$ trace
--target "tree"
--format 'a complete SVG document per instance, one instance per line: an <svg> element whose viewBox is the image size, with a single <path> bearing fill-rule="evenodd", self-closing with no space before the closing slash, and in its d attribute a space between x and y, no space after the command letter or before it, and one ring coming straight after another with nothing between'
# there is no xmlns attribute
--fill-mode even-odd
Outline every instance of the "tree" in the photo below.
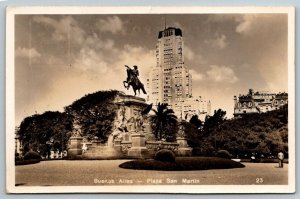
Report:
<svg viewBox="0 0 300 199"><path fill-rule="evenodd" d="M221 110L223 109L219 109L214 111L214 115L212 116L207 116L205 120L203 128L205 136L206 135L210 133L216 128L220 126L226 119L225 117L226 113L226 111Z"/></svg>
<svg viewBox="0 0 300 199"><path fill-rule="evenodd" d="M200 131L195 125L190 122L182 121L181 125L183 125L184 126L186 138L189 146L193 148L198 147L201 145L200 137Z"/></svg>
<svg viewBox="0 0 300 199"><path fill-rule="evenodd" d="M155 114L152 117L151 115L152 127L153 131L155 135L156 139L160 139L165 138L169 140L173 139L175 137L177 128L177 118L174 114L174 112L173 110L168 108L168 104L164 103L158 103L156 110L154 108L153 110Z"/></svg>
<svg viewBox="0 0 300 199"><path fill-rule="evenodd" d="M283 150L288 156L288 128L287 119L284 115L286 111L284 107L277 110L261 113L245 115L241 118L236 118L229 120L219 120L219 122L214 122L210 121L211 123L215 123L214 127L208 129L208 122L206 127L207 133L202 136L200 141L202 149L206 142L207 143L206 147L214 146L213 147L215 151L222 149L228 150L232 154L235 156L244 157L248 154L254 153L268 155L271 153L276 154L279 150ZM218 114L217 118L221 118L222 114Z"/></svg>
<svg viewBox="0 0 300 199"><path fill-rule="evenodd" d="M110 91L99 91L85 96L75 101L69 106L65 107L65 111L74 117L78 120L81 127L82 136L87 136L87 135L98 138L100 142L104 143L106 142L111 131L113 126L114 119L116 115L117 105L113 102L116 96L121 92L112 90Z"/></svg>
<svg viewBox="0 0 300 199"><path fill-rule="evenodd" d="M194 125L195 125L196 128L199 129L203 126L202 122L198 117L198 115L193 115L190 120L189 122Z"/></svg>
<svg viewBox="0 0 300 199"><path fill-rule="evenodd" d="M69 138L72 127L72 119L68 114L64 113L47 111L41 115L37 114L27 117L21 122L20 127L17 132L21 141L23 145L23 154L30 150L39 151L45 155L51 150L47 148L47 143L51 138L60 145L59 148L61 149L66 148L67 142Z"/></svg>

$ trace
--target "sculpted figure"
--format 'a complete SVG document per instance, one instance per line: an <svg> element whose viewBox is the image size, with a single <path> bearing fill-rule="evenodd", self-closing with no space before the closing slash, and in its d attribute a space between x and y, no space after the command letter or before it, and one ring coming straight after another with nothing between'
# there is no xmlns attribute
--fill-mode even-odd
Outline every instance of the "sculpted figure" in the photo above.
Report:
<svg viewBox="0 0 300 199"><path fill-rule="evenodd" d="M180 125L177 133L177 137L184 138L185 136L184 126L182 125Z"/></svg>
<svg viewBox="0 0 300 199"><path fill-rule="evenodd" d="M145 95L146 94L147 94L145 90L144 86L141 82L138 77L139 75L138 67L135 65L134 65L132 70L129 66L125 65L125 66L127 69L127 79L124 81L123 82L124 87L128 90L130 87L130 85L133 89L136 96L136 91L138 91L140 95L140 91L141 89Z"/></svg>
<svg viewBox="0 0 300 199"><path fill-rule="evenodd" d="M74 119L73 126L72 137L81 137L82 136L81 133L81 127L78 120L76 119Z"/></svg>
<svg viewBox="0 0 300 199"><path fill-rule="evenodd" d="M136 131L139 132L143 131L144 129L144 121L143 123L144 119L143 116L140 114L139 113L136 119Z"/></svg>

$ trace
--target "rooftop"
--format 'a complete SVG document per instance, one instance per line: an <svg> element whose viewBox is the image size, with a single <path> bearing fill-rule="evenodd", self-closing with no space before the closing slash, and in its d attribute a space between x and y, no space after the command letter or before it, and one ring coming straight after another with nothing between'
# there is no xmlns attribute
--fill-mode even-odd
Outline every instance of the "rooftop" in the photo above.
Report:
<svg viewBox="0 0 300 199"><path fill-rule="evenodd" d="M166 31L171 30L175 30L175 36L182 36L182 30L179 28L171 27L169 27L161 31L159 31L158 39L162 38L163 36L163 32Z"/></svg>

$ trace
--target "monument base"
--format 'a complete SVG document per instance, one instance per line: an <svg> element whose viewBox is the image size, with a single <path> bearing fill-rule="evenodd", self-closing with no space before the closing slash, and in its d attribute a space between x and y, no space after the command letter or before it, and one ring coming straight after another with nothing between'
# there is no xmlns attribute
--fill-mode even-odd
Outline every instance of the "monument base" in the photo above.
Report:
<svg viewBox="0 0 300 199"><path fill-rule="evenodd" d="M145 135L142 133L134 133L131 135L132 143L132 147L128 150L127 155L128 157L133 158L149 158L150 156L149 151L146 147L145 144L146 140L145 139Z"/></svg>
<svg viewBox="0 0 300 199"><path fill-rule="evenodd" d="M71 137L70 140L70 149L68 150L67 157L72 159L76 159L82 155L82 142L83 138L81 137Z"/></svg>
<svg viewBox="0 0 300 199"><path fill-rule="evenodd" d="M82 149L69 149L67 153L67 157L73 159L78 159L80 155L81 157L82 153Z"/></svg>
<svg viewBox="0 0 300 199"><path fill-rule="evenodd" d="M128 151L128 155L127 156L131 158L143 159L144 158L150 158L150 155L148 149L145 147L134 147L136 148L131 147Z"/></svg>
<svg viewBox="0 0 300 199"><path fill-rule="evenodd" d="M186 138L180 137L178 137L177 140L177 142L179 145L177 153L177 156L192 156L192 148L188 147L187 141Z"/></svg>
<svg viewBox="0 0 300 199"><path fill-rule="evenodd" d="M192 156L192 148L178 148L177 155L178 156L184 157L188 156Z"/></svg>
<svg viewBox="0 0 300 199"><path fill-rule="evenodd" d="M82 158L85 159L95 159L93 160L99 159L97 160L106 159L117 159L125 157L118 148L107 146L98 146L94 148L91 147L87 152L82 154Z"/></svg>

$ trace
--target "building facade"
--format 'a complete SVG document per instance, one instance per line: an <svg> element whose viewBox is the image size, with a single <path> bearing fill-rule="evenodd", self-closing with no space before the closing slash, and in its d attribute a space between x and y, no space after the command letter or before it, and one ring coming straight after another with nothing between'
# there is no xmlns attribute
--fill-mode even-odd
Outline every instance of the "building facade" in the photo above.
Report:
<svg viewBox="0 0 300 199"><path fill-rule="evenodd" d="M182 116L188 121L189 121L193 115L198 115L198 117L201 121L205 121L205 117L208 115L211 115L211 104L210 100L206 100L200 96L198 97L191 97L187 98L181 103L182 107L181 106Z"/></svg>
<svg viewBox="0 0 300 199"><path fill-rule="evenodd" d="M190 113L194 112L196 113L201 112L194 107L199 107L199 102L202 101L201 99L192 97L192 76L189 71L188 67L184 64L184 42L181 29L172 27L168 27L158 33L158 40L156 46L156 66L153 67L147 80L148 96L148 101L154 104L161 103L167 103L174 111L177 116L183 116L189 111ZM187 107L193 107L191 110L187 110ZM208 107L207 109L208 103L205 109L207 114ZM210 108L210 102L209 105Z"/></svg>
<svg viewBox="0 0 300 199"><path fill-rule="evenodd" d="M249 91L247 95L241 95L240 93L239 97L235 96L234 97L234 117L238 117L247 114L256 113L260 113L279 109L282 105L288 104L288 93L282 92L284 93L280 93L260 92L255 92L251 89L249 89Z"/></svg>
<svg viewBox="0 0 300 199"><path fill-rule="evenodd" d="M21 154L22 152L22 143L20 139L20 136L18 134L19 128L16 128L15 131L15 154Z"/></svg>

